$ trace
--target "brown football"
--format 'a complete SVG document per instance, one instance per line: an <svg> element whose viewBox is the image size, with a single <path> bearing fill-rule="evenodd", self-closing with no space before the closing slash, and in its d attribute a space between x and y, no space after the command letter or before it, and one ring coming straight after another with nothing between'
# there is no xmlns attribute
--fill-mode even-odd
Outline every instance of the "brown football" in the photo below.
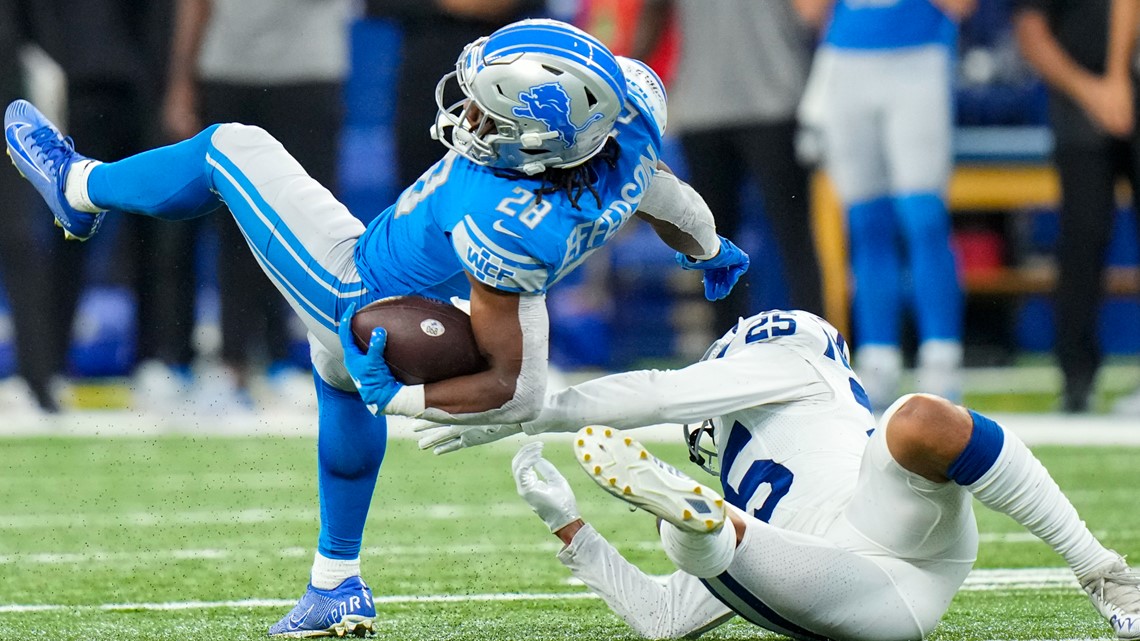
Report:
<svg viewBox="0 0 1140 641"><path fill-rule="evenodd" d="M385 328L388 334L384 356L395 378L402 383L411 385L434 382L487 370L488 364L478 350L468 314L453 305L417 296L404 296L382 299L357 310L350 323L357 347L365 351L373 331L377 326Z"/></svg>

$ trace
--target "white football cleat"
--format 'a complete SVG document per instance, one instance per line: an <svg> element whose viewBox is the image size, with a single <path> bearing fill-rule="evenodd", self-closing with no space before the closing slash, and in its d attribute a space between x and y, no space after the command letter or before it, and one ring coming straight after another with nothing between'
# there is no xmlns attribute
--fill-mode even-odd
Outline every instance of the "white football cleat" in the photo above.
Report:
<svg viewBox="0 0 1140 641"><path fill-rule="evenodd" d="M726 518L725 503L719 493L703 485L649 453L640 443L614 429L602 426L587 426L578 431L574 444L576 459L591 478L607 492L668 522L685 531L700 533L716 532L722 528Z"/></svg>
<svg viewBox="0 0 1140 641"><path fill-rule="evenodd" d="M1096 610L1110 623L1118 639L1140 639L1140 574L1126 564L1123 557L1119 557L1112 565L1106 566L1081 580L1081 584Z"/></svg>

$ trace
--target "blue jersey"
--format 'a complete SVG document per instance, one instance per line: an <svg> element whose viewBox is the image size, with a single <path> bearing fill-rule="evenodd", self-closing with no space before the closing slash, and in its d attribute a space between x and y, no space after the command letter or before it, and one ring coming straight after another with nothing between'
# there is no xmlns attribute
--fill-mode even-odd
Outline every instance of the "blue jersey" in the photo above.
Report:
<svg viewBox="0 0 1140 641"><path fill-rule="evenodd" d="M952 47L956 44L957 28L954 22L929 0L837 0L832 19L823 42L836 48L870 50L894 49L935 44Z"/></svg>
<svg viewBox="0 0 1140 641"><path fill-rule="evenodd" d="M364 283L378 297L415 294L442 299L471 296L467 273L483 284L507 292L541 294L612 238L634 213L656 169L665 122L665 98L659 80L640 62L622 60L630 95L615 128L615 141L620 148L615 167L597 159L589 165L598 178L593 185L600 199L585 190L574 209L564 191L536 197L535 190L543 186L541 176L510 179L450 151L369 225L358 241L354 257Z"/></svg>

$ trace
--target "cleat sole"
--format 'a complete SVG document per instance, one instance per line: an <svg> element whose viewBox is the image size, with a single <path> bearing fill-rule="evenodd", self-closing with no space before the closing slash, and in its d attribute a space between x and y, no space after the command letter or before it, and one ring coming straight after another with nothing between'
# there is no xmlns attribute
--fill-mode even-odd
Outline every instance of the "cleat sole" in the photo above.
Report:
<svg viewBox="0 0 1140 641"><path fill-rule="evenodd" d="M351 615L327 629L317 630L304 630L273 635L269 638L325 638L329 637L340 638L350 637L363 638L370 636L375 633L374 619Z"/></svg>
<svg viewBox="0 0 1140 641"><path fill-rule="evenodd" d="M615 440L612 429L589 426L581 429L573 443L577 460L590 477L605 491L686 531L704 533L719 531L726 519L725 502L718 492L693 480L652 456L640 443L626 436Z"/></svg>

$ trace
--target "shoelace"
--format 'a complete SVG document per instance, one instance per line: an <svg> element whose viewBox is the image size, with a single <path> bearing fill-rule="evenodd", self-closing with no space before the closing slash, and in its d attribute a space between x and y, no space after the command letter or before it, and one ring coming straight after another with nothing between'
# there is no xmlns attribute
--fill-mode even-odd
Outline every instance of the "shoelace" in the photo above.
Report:
<svg viewBox="0 0 1140 641"><path fill-rule="evenodd" d="M44 126L32 132L29 136L36 145L38 155L50 163L52 170L60 167L74 152L74 143L70 137L60 138L55 130L48 126Z"/></svg>
<svg viewBox="0 0 1140 641"><path fill-rule="evenodd" d="M1140 575L1130 568L1126 568L1122 570L1106 572L1100 577L1096 592L1100 593L1102 599L1109 601L1122 610L1130 612L1140 612L1140 584ZM1112 583L1122 589L1112 591L1112 595L1106 594L1106 583Z"/></svg>

